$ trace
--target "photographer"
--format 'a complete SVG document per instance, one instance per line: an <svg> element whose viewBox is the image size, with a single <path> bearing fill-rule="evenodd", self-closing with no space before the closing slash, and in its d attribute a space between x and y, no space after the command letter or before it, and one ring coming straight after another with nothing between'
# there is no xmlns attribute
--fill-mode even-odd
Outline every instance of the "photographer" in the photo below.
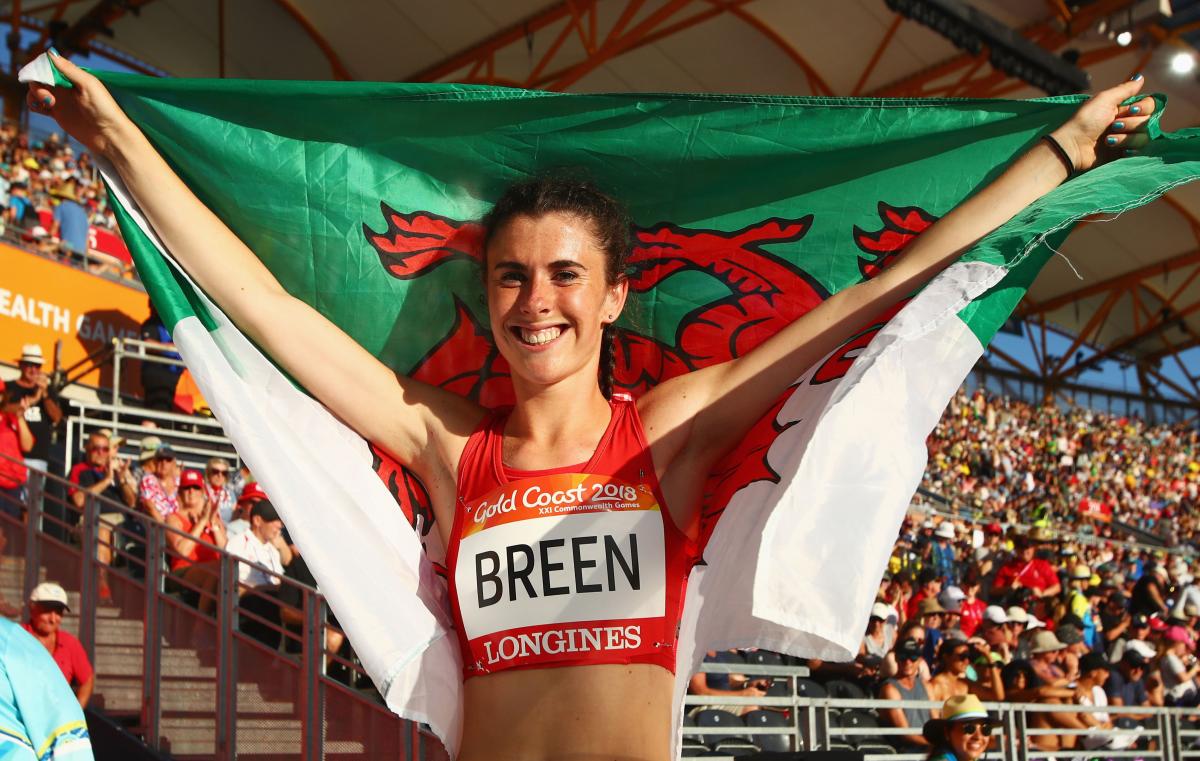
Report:
<svg viewBox="0 0 1200 761"><path fill-rule="evenodd" d="M60 404L50 389L50 377L43 372L44 357L41 347L36 344L25 344L19 362L20 376L9 385L18 401L27 399L24 416L34 440L33 446L24 460L28 466L44 471L48 470L52 430L64 419Z"/></svg>

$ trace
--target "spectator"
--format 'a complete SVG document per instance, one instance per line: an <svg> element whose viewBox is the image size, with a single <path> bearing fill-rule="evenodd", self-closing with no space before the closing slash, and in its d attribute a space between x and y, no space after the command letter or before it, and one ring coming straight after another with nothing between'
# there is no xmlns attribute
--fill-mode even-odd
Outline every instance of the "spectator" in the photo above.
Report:
<svg viewBox="0 0 1200 761"><path fill-rule="evenodd" d="M891 649L894 642L894 634L889 630L887 623L892 611L889 605L882 602L876 602L872 608L868 624L868 628L860 647L859 655L873 655L883 659Z"/></svg>
<svg viewBox="0 0 1200 761"><path fill-rule="evenodd" d="M178 510L178 490L180 478L174 451L168 444L164 444L156 437L148 437L142 441L141 459L143 463L144 473L139 487L138 498L142 509L155 520L161 522L169 515Z"/></svg>
<svg viewBox="0 0 1200 761"><path fill-rule="evenodd" d="M934 533L934 544L932 550L933 569L944 583L955 584L958 580L954 543L956 537L954 524L948 520L944 520L936 529Z"/></svg>
<svg viewBox="0 0 1200 761"><path fill-rule="evenodd" d="M5 728L5 742L12 758L33 758L57 761L90 761L93 757L84 714L52 658L33 636L18 624L0 618L0 680L6 687L0 694L0 726Z"/></svg>
<svg viewBox="0 0 1200 761"><path fill-rule="evenodd" d="M1072 568L1069 583L1069 590L1067 598L1067 608L1070 613L1083 623L1082 635L1089 649L1097 647L1097 618L1094 611L1091 598L1088 592L1093 575L1091 570L1087 565L1079 563Z"/></svg>
<svg viewBox="0 0 1200 761"><path fill-rule="evenodd" d="M10 384L4 389L0 411L0 512L20 520L22 516L22 507L24 496L24 487L29 473L24 465L24 454L33 447L34 441L24 416L29 397L14 390L15 384Z"/></svg>
<svg viewBox="0 0 1200 761"><path fill-rule="evenodd" d="M250 510L249 529L231 538L226 545L226 552L266 568L270 573L245 563L238 563L240 607L245 615L239 616L240 630L274 650L278 649L282 636L282 618L278 599L284 567L279 550L274 541L280 537L283 524L271 502L267 499L256 501Z"/></svg>
<svg viewBox="0 0 1200 761"><path fill-rule="evenodd" d="M51 235L60 239L61 253L68 258L77 257L83 259L88 254L89 222L88 213L77 197L77 183L73 178L69 178L50 191L51 196L58 199L58 203L54 208Z"/></svg>
<svg viewBox="0 0 1200 761"><path fill-rule="evenodd" d="M29 620L22 626L48 651L74 693L80 707L86 708L94 688L94 671L80 643L74 636L60 628L64 612L69 610L67 592L55 582L43 582L35 587L29 598Z"/></svg>
<svg viewBox="0 0 1200 761"><path fill-rule="evenodd" d="M1006 611L998 606L992 605L985 608L983 620L979 629L978 634L988 646L991 652L996 653L1006 662L1010 661L1015 641L1010 632L1010 622Z"/></svg>
<svg viewBox="0 0 1200 761"><path fill-rule="evenodd" d="M98 431L89 434L85 447L85 460L73 466L68 479L74 486L67 492L76 510L83 512L89 493L133 509L136 505L138 486L127 460L114 453L112 441L107 433ZM97 558L101 565L99 576L99 595L102 600L112 600L107 568L112 562L115 541L114 532L124 521L125 514L101 502L99 511Z"/></svg>
<svg viewBox="0 0 1200 761"><path fill-rule="evenodd" d="M1105 687L1109 704L1115 706L1152 706L1144 679L1149 659L1139 647L1132 644L1126 649L1123 657L1111 671ZM1150 717L1148 713L1143 715L1129 715L1135 719Z"/></svg>
<svg viewBox="0 0 1200 761"><path fill-rule="evenodd" d="M1168 705L1194 707L1199 703L1196 678L1200 671L1200 663L1194 653L1195 644L1190 634L1181 626L1171 626L1165 632L1164 643L1159 663Z"/></svg>
<svg viewBox="0 0 1200 761"><path fill-rule="evenodd" d="M688 694L716 697L731 697L744 698L765 696L770 683L765 680L750 680L745 675L701 671L693 675L688 686ZM754 705L732 704L724 705L702 705L689 713L694 713L704 709L718 709L727 711L736 715L743 715L760 707ZM734 662L715 651L710 651L705 654L704 663L727 663Z"/></svg>
<svg viewBox="0 0 1200 761"><path fill-rule="evenodd" d="M906 619L910 619L918 615L919 606L927 599L936 599L942 588L942 579L935 570L928 568L922 570L918 577L920 588L907 602L905 612Z"/></svg>
<svg viewBox="0 0 1200 761"><path fill-rule="evenodd" d="M930 686L920 674L918 664L922 659L922 646L913 640L902 640L895 649L895 658L898 670L896 676L885 681L880 691L879 698L886 700L923 701L933 700ZM891 726L899 728L911 728L922 727L933 716L929 708L881 708L880 713L882 719ZM901 737L900 752L911 752L929 749L930 743L920 733L914 732Z"/></svg>
<svg viewBox="0 0 1200 761"><path fill-rule="evenodd" d="M1104 686L1110 677L1111 669L1105 657L1098 653L1089 653L1080 660L1080 675L1077 688L1081 705L1105 707L1109 704ZM1088 735L1083 738L1084 749L1093 750L1104 748L1114 750L1124 750L1132 746L1136 741L1136 734L1113 734L1115 726L1108 712L1080 712L1080 719L1086 725L1103 731Z"/></svg>
<svg viewBox="0 0 1200 761"><path fill-rule="evenodd" d="M177 531L166 532L166 541L173 553L168 559L171 573L184 583L185 598L196 602L201 611L206 612L212 609L215 591L218 587L220 554L218 550L226 547L227 540L225 528L213 502L208 499L204 478L197 471L187 470L181 475L179 489L179 509L167 516L166 524Z"/></svg>
<svg viewBox="0 0 1200 761"><path fill-rule="evenodd" d="M233 519L233 512L236 502L233 494L228 487L230 467L227 461L219 457L213 457L208 461L205 472L206 488L209 500L215 505L220 519L226 524Z"/></svg>
<svg viewBox="0 0 1200 761"><path fill-rule="evenodd" d="M960 605L960 627L968 637L974 636L982 623L987 603L978 597L981 585L980 573L974 568L968 568L963 575L963 583L961 589L964 595Z"/></svg>
<svg viewBox="0 0 1200 761"><path fill-rule="evenodd" d="M980 700L972 695L958 695L944 700L940 719L930 719L923 725L922 734L931 749L927 758L931 761L976 761L984 756L988 748L993 730L999 722L988 714Z"/></svg>
<svg viewBox="0 0 1200 761"><path fill-rule="evenodd" d="M42 372L44 361L41 347L36 344L25 344L19 362L20 376L9 384L17 399L27 399L25 410L25 418L35 443L24 459L28 466L44 471L49 469L50 450L53 428L63 420L63 414L59 402L50 391L50 377Z"/></svg>
<svg viewBox="0 0 1200 761"><path fill-rule="evenodd" d="M142 361L141 366L141 381L143 389L144 404L149 409L170 412L175 411L174 401L176 388L183 370L183 365L176 362ZM174 350L171 336L151 302L149 309L149 315L141 326L141 339L155 345L146 352L152 356L167 360L181 360L181 356Z"/></svg>
<svg viewBox="0 0 1200 761"><path fill-rule="evenodd" d="M1060 667L1061 653L1066 647L1051 631L1043 629L1034 633L1030 652L1032 657L1031 664L1034 672L1042 683L1051 686L1065 686L1068 682L1065 671Z"/></svg>
<svg viewBox="0 0 1200 761"><path fill-rule="evenodd" d="M1156 563L1150 571L1141 575L1135 584L1131 596L1131 609L1135 615L1140 614L1149 617L1158 617L1164 620L1169 617L1170 612L1167 603L1167 583L1168 575L1167 570L1163 565Z"/></svg>
<svg viewBox="0 0 1200 761"><path fill-rule="evenodd" d="M1035 598L1052 597L1056 596L1062 591L1057 573L1051 564L1036 555L1039 543L1048 538L1042 530L1035 530L1028 535L1017 540L1018 555L998 570L994 583L993 593L998 596L1028 588Z"/></svg>

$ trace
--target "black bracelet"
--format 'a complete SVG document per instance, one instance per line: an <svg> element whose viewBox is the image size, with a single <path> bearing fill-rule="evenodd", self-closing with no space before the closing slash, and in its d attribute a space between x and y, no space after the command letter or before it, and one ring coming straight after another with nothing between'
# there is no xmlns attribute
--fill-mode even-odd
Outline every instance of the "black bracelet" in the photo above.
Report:
<svg viewBox="0 0 1200 761"><path fill-rule="evenodd" d="M1070 156L1059 142L1050 133L1042 136L1041 140L1045 141L1050 148L1054 152L1064 165L1067 170L1068 175L1066 179L1068 181L1074 178L1079 173Z"/></svg>

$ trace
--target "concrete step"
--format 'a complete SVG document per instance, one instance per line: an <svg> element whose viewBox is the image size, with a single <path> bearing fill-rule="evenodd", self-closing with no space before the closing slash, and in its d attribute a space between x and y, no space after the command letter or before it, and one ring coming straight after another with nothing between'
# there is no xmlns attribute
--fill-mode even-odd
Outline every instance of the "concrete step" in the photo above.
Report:
<svg viewBox="0 0 1200 761"><path fill-rule="evenodd" d="M97 643L95 669L100 675L123 676L141 676L144 664L144 652L141 646L102 644ZM202 658L197 650L185 648L165 648L162 653L161 673L166 677L208 679L216 679L216 669L211 659Z"/></svg>
<svg viewBox="0 0 1200 761"><path fill-rule="evenodd" d="M299 757L302 751L301 724L300 720L247 720L239 718L236 730L236 747L238 756L267 755L273 758ZM172 755L179 760L188 757L207 758L216 753L216 722L209 718L163 718L161 733ZM366 755L367 751L362 742L354 740L326 740L325 754Z"/></svg>
<svg viewBox="0 0 1200 761"><path fill-rule="evenodd" d="M184 713L213 715L216 710L216 680L178 679L164 677L159 694L163 713ZM140 678L98 674L96 685L96 693L103 695L105 712L136 713L141 708L142 692ZM238 717L292 715L296 710L294 702L289 699L295 696L265 695L260 684L239 682L237 686Z"/></svg>

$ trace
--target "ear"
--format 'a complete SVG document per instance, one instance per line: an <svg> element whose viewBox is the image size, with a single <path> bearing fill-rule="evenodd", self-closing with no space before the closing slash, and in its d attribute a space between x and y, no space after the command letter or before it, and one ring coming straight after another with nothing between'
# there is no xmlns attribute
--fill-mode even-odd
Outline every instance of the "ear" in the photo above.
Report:
<svg viewBox="0 0 1200 761"><path fill-rule="evenodd" d="M602 323L606 326L615 322L623 310L628 296L629 281L627 277L623 275L608 288L602 312Z"/></svg>

